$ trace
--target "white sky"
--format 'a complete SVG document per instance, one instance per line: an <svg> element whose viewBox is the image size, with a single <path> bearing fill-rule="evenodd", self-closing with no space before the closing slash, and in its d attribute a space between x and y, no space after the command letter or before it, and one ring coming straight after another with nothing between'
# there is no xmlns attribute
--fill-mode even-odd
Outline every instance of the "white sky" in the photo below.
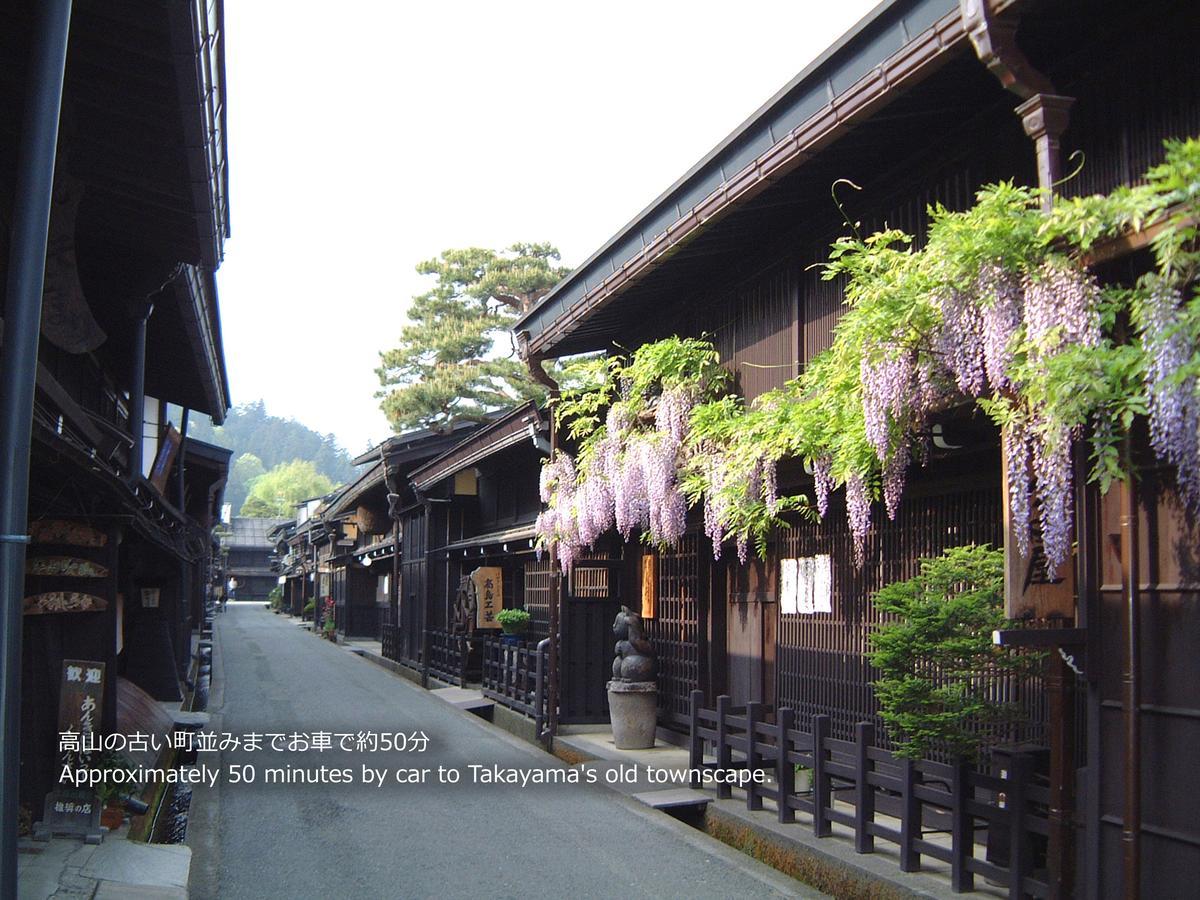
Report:
<svg viewBox="0 0 1200 900"><path fill-rule="evenodd" d="M409 297L428 288L413 266L451 246L504 247L518 240L553 241L569 267L579 264L876 4L874 0L764 2L747 4L615 0L585 5L566 2L418 3L346 0L341 3L251 0L226 4L229 153L232 233L218 277L226 355L234 403L263 399L269 411L334 435L354 454L391 433L376 401L378 352L396 344Z"/></svg>

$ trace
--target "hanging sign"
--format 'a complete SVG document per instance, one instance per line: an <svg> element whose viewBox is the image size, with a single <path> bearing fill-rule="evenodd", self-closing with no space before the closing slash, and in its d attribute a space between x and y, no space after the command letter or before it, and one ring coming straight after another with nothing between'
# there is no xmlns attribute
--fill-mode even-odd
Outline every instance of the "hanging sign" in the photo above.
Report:
<svg viewBox="0 0 1200 900"><path fill-rule="evenodd" d="M149 479L161 495L165 496L169 472L181 445L182 437L172 424L168 424L162 439L161 444L150 473Z"/></svg>
<svg viewBox="0 0 1200 900"><path fill-rule="evenodd" d="M29 524L29 533L34 544L60 544L84 547L105 547L108 542L108 536L103 532L85 523L59 520L38 520Z"/></svg>
<svg viewBox="0 0 1200 900"><path fill-rule="evenodd" d="M48 576L94 578L106 578L110 575L107 567L91 560L65 556L44 556L26 559L26 576Z"/></svg>
<svg viewBox="0 0 1200 900"><path fill-rule="evenodd" d="M65 591L43 592L23 599L23 615L33 615L63 613L98 612L107 609L108 603L104 598L86 593Z"/></svg>
<svg viewBox="0 0 1200 900"><path fill-rule="evenodd" d="M654 619L656 615L657 587L657 556L653 553L647 552L642 556L641 575L641 618L646 619Z"/></svg>
<svg viewBox="0 0 1200 900"><path fill-rule="evenodd" d="M503 599L503 575L501 567L480 567L473 571L470 577L474 585L477 599L476 610L476 628L498 629L500 625L495 616L504 608Z"/></svg>

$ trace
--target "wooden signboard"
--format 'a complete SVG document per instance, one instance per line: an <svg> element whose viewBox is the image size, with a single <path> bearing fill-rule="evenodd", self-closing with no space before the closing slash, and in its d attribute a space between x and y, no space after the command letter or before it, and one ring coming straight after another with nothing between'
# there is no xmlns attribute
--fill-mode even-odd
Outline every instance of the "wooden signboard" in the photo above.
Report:
<svg viewBox="0 0 1200 900"><path fill-rule="evenodd" d="M104 662L66 659L63 663L59 702L59 733L70 731L81 735L81 745L86 749L94 739L86 736L96 734L102 717L105 670Z"/></svg>
<svg viewBox="0 0 1200 900"><path fill-rule="evenodd" d="M23 614L28 615L63 613L100 612L108 608L108 601L96 595L73 591L52 591L25 597L23 603Z"/></svg>
<svg viewBox="0 0 1200 900"><path fill-rule="evenodd" d="M29 558L26 563L26 576L51 576L93 578L106 578L110 575L108 568L102 564L91 560L65 556L44 556Z"/></svg>
<svg viewBox="0 0 1200 900"><path fill-rule="evenodd" d="M169 473L182 441L181 435L172 425L168 424L148 479L160 493L165 496Z"/></svg>
<svg viewBox="0 0 1200 900"><path fill-rule="evenodd" d="M99 548L108 545L108 535L86 523L60 520L39 520L30 523L29 530L33 544L60 544L74 546Z"/></svg>
<svg viewBox="0 0 1200 900"><path fill-rule="evenodd" d="M482 629L495 629L500 627L500 623L496 620L496 616L503 608L503 575L501 567L480 567L473 571L470 576L475 588L476 596L476 627Z"/></svg>
<svg viewBox="0 0 1200 900"><path fill-rule="evenodd" d="M641 618L646 619L654 619L656 615L657 587L657 556L651 552L647 552L642 555L641 570Z"/></svg>

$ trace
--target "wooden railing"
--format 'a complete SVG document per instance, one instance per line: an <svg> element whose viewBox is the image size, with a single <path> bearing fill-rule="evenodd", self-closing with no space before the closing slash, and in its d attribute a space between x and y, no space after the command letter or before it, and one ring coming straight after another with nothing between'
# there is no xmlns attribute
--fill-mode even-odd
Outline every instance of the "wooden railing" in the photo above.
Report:
<svg viewBox="0 0 1200 900"><path fill-rule="evenodd" d="M400 654L399 626L385 621L380 627L382 650L382 655L387 659L401 663Z"/></svg>
<svg viewBox="0 0 1200 900"><path fill-rule="evenodd" d="M461 686L465 684L466 641L464 637L439 629L426 629L426 655L428 673L441 680L451 684Z"/></svg>
<svg viewBox="0 0 1200 900"><path fill-rule="evenodd" d="M539 709L539 699L545 693L540 690L547 667L547 652L534 642L507 642L499 635L489 635L482 640L482 671L481 688L484 695L509 708L535 719L544 715L544 709Z"/></svg>
<svg viewBox="0 0 1200 900"><path fill-rule="evenodd" d="M694 788L699 786L702 770L742 770L766 772L763 782L745 781L746 808L761 811L765 798L775 802L780 823L794 823L798 810L811 816L814 836L829 837L835 823L851 829L857 853L874 853L876 838L899 846L902 871L919 871L922 855L949 864L954 891L972 891L976 874L1007 886L1011 898L1049 896L1046 882L1035 876L1034 841L1048 832L1045 810L1049 800L1049 788L1034 781L1030 754L1014 753L1004 775L992 775L974 770L965 761L953 765L905 758L875 746L874 725L860 722L853 741L831 739L829 716L811 716L808 731L799 730L793 709L780 708L769 723L770 708L755 702L735 709L727 696L718 696L715 709L703 709L703 692L691 693L690 752ZM976 832L996 830L1006 851L1004 863L976 857ZM811 771L811 789L797 785L797 767ZM718 798L731 798L733 788L727 783L716 782ZM705 762L705 746L711 747L716 761ZM927 837L943 832L949 841L935 842Z"/></svg>

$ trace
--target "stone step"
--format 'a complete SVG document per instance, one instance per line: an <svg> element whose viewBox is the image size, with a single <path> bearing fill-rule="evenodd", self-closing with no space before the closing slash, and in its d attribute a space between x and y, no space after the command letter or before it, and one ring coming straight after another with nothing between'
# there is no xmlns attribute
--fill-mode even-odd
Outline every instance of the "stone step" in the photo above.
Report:
<svg viewBox="0 0 1200 900"><path fill-rule="evenodd" d="M713 795L703 791L687 788L671 788L660 790L635 793L631 796L642 803L656 809L673 809L683 807L700 807L705 806L713 800Z"/></svg>
<svg viewBox="0 0 1200 900"><path fill-rule="evenodd" d="M472 713L491 722L495 705L493 701L484 697L481 691L454 687L449 687L430 691L433 696L458 708Z"/></svg>

